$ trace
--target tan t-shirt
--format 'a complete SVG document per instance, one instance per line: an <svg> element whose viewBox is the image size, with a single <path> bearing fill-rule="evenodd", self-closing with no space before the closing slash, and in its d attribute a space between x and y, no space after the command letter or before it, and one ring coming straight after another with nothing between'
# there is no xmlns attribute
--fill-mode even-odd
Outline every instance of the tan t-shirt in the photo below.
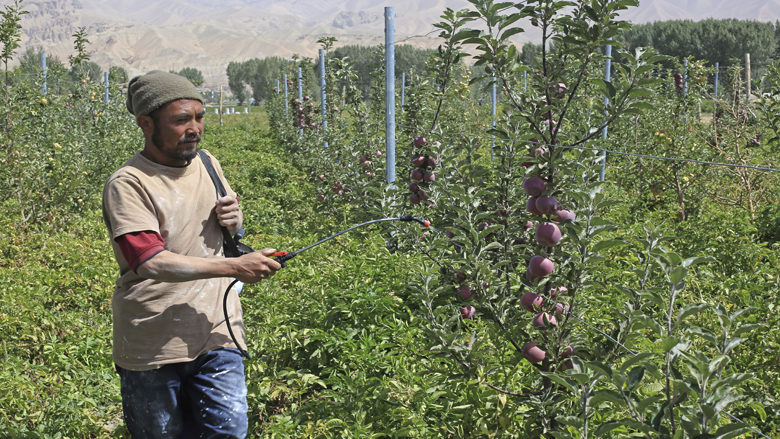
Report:
<svg viewBox="0 0 780 439"><path fill-rule="evenodd" d="M160 233L165 243L164 249L180 255L203 258L223 258L223 236L216 217L215 204L219 194L198 155L188 166L179 168L156 164L138 153L108 179L103 192L103 216L120 271L113 297L113 359L118 366L130 370L152 370L164 364L191 361L202 354L221 347L235 347L229 335L223 312L223 295L232 279L217 278L176 283L168 283L142 278L131 270L114 239L130 232L152 231ZM232 327L242 349L246 349L241 306L235 291L230 291L228 307ZM229 195L236 196L225 180L220 164L209 154L212 162Z"/></svg>

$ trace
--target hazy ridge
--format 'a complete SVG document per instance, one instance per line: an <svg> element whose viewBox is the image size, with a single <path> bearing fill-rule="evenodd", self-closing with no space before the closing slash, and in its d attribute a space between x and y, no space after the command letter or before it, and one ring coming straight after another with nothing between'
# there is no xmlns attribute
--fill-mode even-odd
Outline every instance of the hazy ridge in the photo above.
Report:
<svg viewBox="0 0 780 439"><path fill-rule="evenodd" d="M110 66L122 66L133 75L154 69L178 70L184 67L194 67L203 71L207 85L226 83L225 69L228 63L256 57L275 56L289 57L294 53L314 58L319 47L316 40L324 36L336 36L339 44L358 44L371 45L384 43L384 6L395 7L396 41L418 35L404 42L420 47L435 47L439 44L432 24L438 21L445 8L457 9L469 7L466 0L381 1L377 0L227 0L219 1L197 0L170 0L163 2L155 0L25 0L22 7L30 13L24 17L22 46L41 46L64 61L73 53L72 34L81 26L85 26L90 34L89 50L93 60L106 69ZM621 18L639 23L675 19L733 18L775 22L780 19L780 0L643 0L638 8L629 9ZM535 41L536 35L531 32L520 36L519 41Z"/></svg>

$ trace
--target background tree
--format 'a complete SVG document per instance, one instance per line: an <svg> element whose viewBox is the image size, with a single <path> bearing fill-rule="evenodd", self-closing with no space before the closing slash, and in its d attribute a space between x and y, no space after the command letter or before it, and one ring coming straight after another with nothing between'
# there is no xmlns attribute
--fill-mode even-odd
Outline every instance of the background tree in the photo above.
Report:
<svg viewBox="0 0 780 439"><path fill-rule="evenodd" d="M204 81L203 77L202 72L195 68L190 67L186 67L177 72L171 72L177 74L186 78L196 86L200 86Z"/></svg>
<svg viewBox="0 0 780 439"><path fill-rule="evenodd" d="M103 72L101 68L97 63L90 61L84 61L79 64L75 65L70 69L69 73L72 80L77 82L86 78L94 82L101 82L103 79Z"/></svg>
<svg viewBox="0 0 780 439"><path fill-rule="evenodd" d="M680 59L689 56L707 61L711 66L718 61L723 67L732 58L744 59L745 53L751 53L751 63L762 64L777 56L778 51L777 32L775 25L751 20L725 19L708 19L700 21L680 20L673 20L634 25L628 30L614 39L625 47L630 54L637 47L654 47L659 53Z"/></svg>
<svg viewBox="0 0 780 439"><path fill-rule="evenodd" d="M119 84L123 84L129 82L129 76L127 71L123 67L117 66L112 66L109 70L109 79L110 83Z"/></svg>
<svg viewBox="0 0 780 439"><path fill-rule="evenodd" d="M230 62L228 65L226 70L228 78L228 85L233 95L239 100L239 105L243 104L244 96L244 85L246 81L246 71L247 69L245 63L241 62Z"/></svg>

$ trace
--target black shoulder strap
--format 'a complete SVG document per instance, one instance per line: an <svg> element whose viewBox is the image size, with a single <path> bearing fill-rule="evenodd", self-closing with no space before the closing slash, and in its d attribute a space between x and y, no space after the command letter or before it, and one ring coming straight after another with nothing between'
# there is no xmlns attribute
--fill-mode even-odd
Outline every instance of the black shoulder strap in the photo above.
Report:
<svg viewBox="0 0 780 439"><path fill-rule="evenodd" d="M220 196L223 197L227 195L226 191L214 168L210 159L206 153L202 150L197 151L213 182ZM240 255L237 245L232 236L225 226L220 226L224 239L224 244L227 248L225 253L229 253L236 256Z"/></svg>

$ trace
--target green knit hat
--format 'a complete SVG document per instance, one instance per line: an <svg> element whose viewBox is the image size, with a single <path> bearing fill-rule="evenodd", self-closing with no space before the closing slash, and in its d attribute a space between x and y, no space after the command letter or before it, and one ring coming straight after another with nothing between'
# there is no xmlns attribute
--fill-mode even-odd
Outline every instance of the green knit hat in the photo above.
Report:
<svg viewBox="0 0 780 439"><path fill-rule="evenodd" d="M146 115L170 102L181 99L191 99L203 102L201 95L192 83L187 79L177 74L155 70L132 79L128 84L127 103L128 111L135 116Z"/></svg>

